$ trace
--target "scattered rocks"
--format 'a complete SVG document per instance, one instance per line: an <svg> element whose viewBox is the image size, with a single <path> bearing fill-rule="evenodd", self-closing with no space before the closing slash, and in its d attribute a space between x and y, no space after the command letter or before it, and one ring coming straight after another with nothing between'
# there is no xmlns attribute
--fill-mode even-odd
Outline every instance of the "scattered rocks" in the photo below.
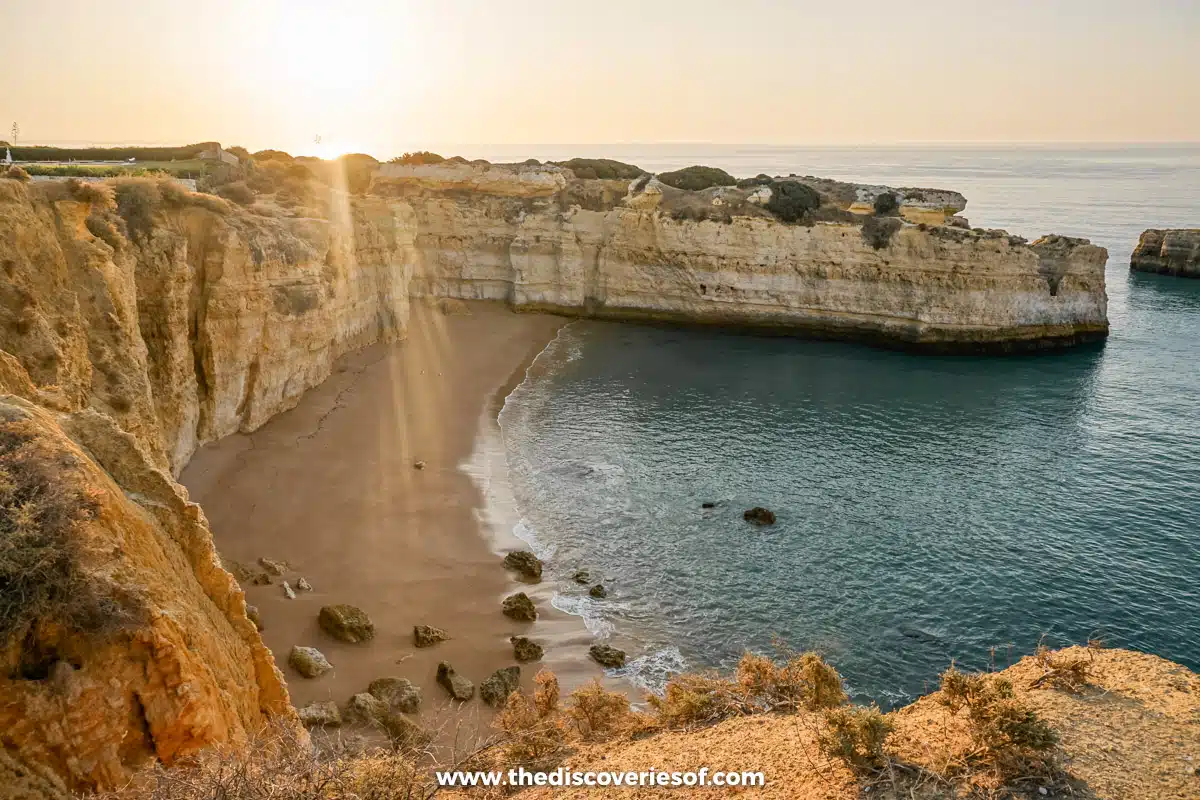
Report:
<svg viewBox="0 0 1200 800"><path fill-rule="evenodd" d="M346 718L351 722L368 724L380 721L389 711L387 704L368 692L362 692L354 695L348 702L346 708Z"/></svg>
<svg viewBox="0 0 1200 800"><path fill-rule="evenodd" d="M368 693L386 704L393 710L405 713L417 713L422 699L421 689L406 679L395 677L388 677L373 680L368 687Z"/></svg>
<svg viewBox="0 0 1200 800"><path fill-rule="evenodd" d="M312 588L308 581L304 577L300 577L297 582L297 589L301 591L312 591Z"/></svg>
<svg viewBox="0 0 1200 800"><path fill-rule="evenodd" d="M523 592L519 592L504 599L502 606L503 613L514 620L531 622L537 619L538 614L535 606L531 599Z"/></svg>
<svg viewBox="0 0 1200 800"><path fill-rule="evenodd" d="M272 585L272 579L270 575L264 571L259 571L251 577L250 582L254 585L259 586Z"/></svg>
<svg viewBox="0 0 1200 800"><path fill-rule="evenodd" d="M431 733L416 723L401 714L389 713L377 721L387 734L393 746L412 751L418 751L434 739Z"/></svg>
<svg viewBox="0 0 1200 800"><path fill-rule="evenodd" d="M331 701L318 701L298 710L298 715L301 722L305 727L340 727L342 723L342 715L335 702Z"/></svg>
<svg viewBox="0 0 1200 800"><path fill-rule="evenodd" d="M318 617L319 627L333 637L341 641L352 643L367 641L373 638L375 634L374 625L365 612L354 606L345 604L321 607Z"/></svg>
<svg viewBox="0 0 1200 800"><path fill-rule="evenodd" d="M510 637L510 643L513 645L514 657L518 662L527 662L539 660L543 657L544 653L543 647L527 637L521 636Z"/></svg>
<svg viewBox="0 0 1200 800"><path fill-rule="evenodd" d="M447 632L442 629L425 625L415 625L413 631L413 637L415 646L419 648L424 648L432 646L440 642L448 640L450 638Z"/></svg>
<svg viewBox="0 0 1200 800"><path fill-rule="evenodd" d="M622 650L610 646L605 644L593 644L589 650L589 655L598 663L607 668L616 668L623 667L626 662L626 653Z"/></svg>
<svg viewBox="0 0 1200 800"><path fill-rule="evenodd" d="M426 466L426 462L422 460L418 460L413 463L413 468L416 470L423 470Z"/></svg>
<svg viewBox="0 0 1200 800"><path fill-rule="evenodd" d="M446 689L453 699L465 702L473 697L475 688L472 682L459 675L449 663L443 661L438 664L436 681Z"/></svg>
<svg viewBox="0 0 1200 800"><path fill-rule="evenodd" d="M541 581L543 565L540 559L530 551L515 551L507 554L504 559L505 567L516 571L529 581Z"/></svg>
<svg viewBox="0 0 1200 800"><path fill-rule="evenodd" d="M776 516L774 512L762 507L755 507L744 512L743 516L744 520L760 525L771 525L776 523Z"/></svg>
<svg viewBox="0 0 1200 800"><path fill-rule="evenodd" d="M331 670L332 666L321 652L315 648L298 646L294 646L290 652L288 660L288 664L305 678L314 679Z"/></svg>
<svg viewBox="0 0 1200 800"><path fill-rule="evenodd" d="M506 702L510 694L519 688L520 672L520 667L515 666L498 669L481 683L479 688L481 699L490 706L499 707Z"/></svg>
<svg viewBox="0 0 1200 800"><path fill-rule="evenodd" d="M258 562L270 575L277 577L281 577L287 572L289 567L286 562L276 561L264 557L259 559Z"/></svg>
<svg viewBox="0 0 1200 800"><path fill-rule="evenodd" d="M707 502L702 502L701 507L703 509L712 509L716 508L717 503L709 501L705 501Z"/></svg>
<svg viewBox="0 0 1200 800"><path fill-rule="evenodd" d="M255 626L257 630L261 632L264 628L261 619L258 608L252 605L247 605L246 610L247 616Z"/></svg>
<svg viewBox="0 0 1200 800"><path fill-rule="evenodd" d="M584 569L579 569L573 575L573 580L577 583L585 585L590 583L590 574L588 570Z"/></svg>
<svg viewBox="0 0 1200 800"><path fill-rule="evenodd" d="M607 597L608 593L606 588L601 584L596 584L589 589L589 594L592 598L603 599Z"/></svg>
<svg viewBox="0 0 1200 800"><path fill-rule="evenodd" d="M283 593L287 599L295 599L296 595L294 591L286 580L282 584Z"/></svg>

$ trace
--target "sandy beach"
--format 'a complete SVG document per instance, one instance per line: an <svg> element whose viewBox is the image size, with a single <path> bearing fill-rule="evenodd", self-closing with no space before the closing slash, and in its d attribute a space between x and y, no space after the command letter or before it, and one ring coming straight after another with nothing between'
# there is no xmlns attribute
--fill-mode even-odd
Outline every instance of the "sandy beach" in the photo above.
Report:
<svg viewBox="0 0 1200 800"><path fill-rule="evenodd" d="M515 314L496 304L472 303L469 314L447 314L415 304L407 340L394 345L376 345L343 357L328 381L306 394L298 406L251 434L230 436L197 452L180 479L208 516L222 559L256 569L259 557L287 562L292 587L302 575L314 589L287 600L279 578L265 587L243 582L248 602L260 609L264 639L286 677L293 702L298 708L319 699L343 703L378 677L409 678L423 690L422 718L425 724L483 730L492 713L477 699L454 710L435 678L438 661L446 660L477 685L495 669L514 664L510 635L528 635L547 649L545 661L522 666L522 685L529 686L540 665L549 666L568 687L603 673L585 654L593 640L580 620L551 608L552 586L522 584L502 566L500 553L524 546L512 534L505 502L485 510L485 496L505 498L503 457L496 418L506 396L566 320L549 315ZM370 614L378 633L373 641L359 646L337 642L318 629L317 610L333 602L355 604ZM319 679L306 680L286 664L293 645L316 646L335 667ZM519 589L531 594L541 618L533 624L514 622L501 614L501 598ZM452 639L431 648L414 648L412 629L419 623L445 628Z"/></svg>

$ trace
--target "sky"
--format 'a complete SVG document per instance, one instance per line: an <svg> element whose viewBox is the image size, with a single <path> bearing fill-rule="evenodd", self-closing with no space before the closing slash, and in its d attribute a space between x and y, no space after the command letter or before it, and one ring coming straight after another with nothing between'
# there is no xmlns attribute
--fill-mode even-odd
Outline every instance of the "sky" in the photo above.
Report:
<svg viewBox="0 0 1200 800"><path fill-rule="evenodd" d="M9 140L11 122L19 123L21 143L185 143L205 140L323 155L356 150L385 158L416 148L452 151L455 144L702 142L720 144L839 145L944 142L1200 142L1200 0L820 0L552 0L209 0L201 3L170 0L0 0L0 138Z"/></svg>

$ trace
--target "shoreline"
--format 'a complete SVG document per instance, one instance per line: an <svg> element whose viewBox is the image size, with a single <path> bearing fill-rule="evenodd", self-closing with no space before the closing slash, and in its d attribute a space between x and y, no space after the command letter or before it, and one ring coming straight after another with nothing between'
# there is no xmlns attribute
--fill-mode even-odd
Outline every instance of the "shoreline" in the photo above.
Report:
<svg viewBox="0 0 1200 800"><path fill-rule="evenodd" d="M541 666L552 668L567 687L604 674L586 655L593 639L581 619L552 608L553 582L528 585L502 566L503 552L528 547L509 532L507 548L488 526L488 489L471 474L472 466L491 459L493 485L507 481L494 459L504 457L496 416L508 395L567 320L550 315L516 314L498 303L465 303L463 314L414 303L408 337L397 344L375 344L341 357L329 379L305 393L299 404L250 434L236 434L200 449L179 478L208 517L220 557L230 571L259 572L258 558L288 562L289 572L264 586L240 579L248 604L257 607L263 623L262 635L286 681L294 707L331 699L340 706L378 677L405 677L422 689L421 722L439 729L441 743L487 734L493 711L478 699L454 705L435 679L437 664L445 659L477 686L496 669L515 664L509 635L528 635L546 648L544 660L522 665L521 686L528 688ZM361 607L374 621L377 635L369 644L338 643L319 629L316 620L321 605L348 603ZM286 663L293 645L318 647L335 668L318 679L304 679ZM538 605L539 619L533 624L510 621L499 609L503 596L525 590ZM411 629L420 623L446 629L452 639L429 648L414 648ZM294 587L301 576L313 586L290 600L283 595L282 580Z"/></svg>

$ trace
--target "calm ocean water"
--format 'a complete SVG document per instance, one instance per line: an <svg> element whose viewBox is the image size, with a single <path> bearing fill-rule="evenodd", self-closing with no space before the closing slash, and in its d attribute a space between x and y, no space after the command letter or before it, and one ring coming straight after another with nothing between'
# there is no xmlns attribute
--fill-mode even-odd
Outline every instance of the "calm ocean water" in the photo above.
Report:
<svg viewBox="0 0 1200 800"><path fill-rule="evenodd" d="M500 419L522 521L517 532L550 560L550 577L562 585L554 604L583 616L595 633L623 642L636 658L625 672L652 688L671 670L731 666L746 647L769 652L776 637L795 649L818 648L840 669L858 698L892 705L922 693L952 659L977 669L1030 652L1043 636L1054 645L1098 637L1200 668L1200 282L1128 273L1128 255L1144 227L1200 226L1200 147L810 149L629 146L585 149L657 170L694 163L716 164L739 176L767 172L958 189L966 195L972 225L1004 228L1030 238L1049 232L1085 236L1109 249L1110 339L1101 347L1013 358L925 357L847 345L586 322L567 326L507 402ZM609 600L593 601L569 577L580 566L598 574L610 590ZM775 509L780 523L760 530L741 521L741 511L755 504ZM520 156L559 157L582 149L524 148Z"/></svg>

